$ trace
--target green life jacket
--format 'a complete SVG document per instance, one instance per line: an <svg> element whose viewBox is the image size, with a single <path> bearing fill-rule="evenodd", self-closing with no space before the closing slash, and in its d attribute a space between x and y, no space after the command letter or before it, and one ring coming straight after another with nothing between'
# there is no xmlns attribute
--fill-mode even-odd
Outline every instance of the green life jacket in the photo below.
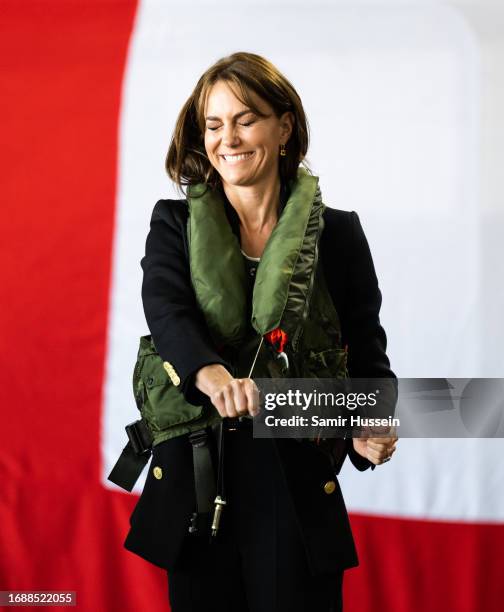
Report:
<svg viewBox="0 0 504 612"><path fill-rule="evenodd" d="M202 185L190 187L188 195L189 216L187 227L191 277L197 300L216 346L223 347L223 354L233 363L236 377L247 376L260 338L278 327L286 333L288 340L285 348L289 361L288 377L308 378L347 377L346 353L341 346L340 322L326 285L319 253L319 241L323 226L323 206L317 178L300 169L283 212L268 241L257 269L253 292L251 320L247 320L247 286L249 281L239 243L227 219L222 195ZM196 406L187 402L178 388L170 381L150 335L141 338L133 380L134 392L143 416L150 428L156 445L170 438L215 424L221 418L212 406ZM268 347L259 352L252 377L269 377L282 374Z"/></svg>
<svg viewBox="0 0 504 612"><path fill-rule="evenodd" d="M290 196L265 248L256 272L251 309L247 301L248 276L239 242L228 221L222 196L203 185L190 186L187 199L189 214L187 227L191 280L199 306L203 313L212 338L226 360L233 365L235 377L247 377L261 337L278 328L286 333L288 339L284 349L289 361L288 371L284 372L265 341L257 355L252 378L264 378L282 376L293 378L347 378L346 352L341 345L340 321L327 288L319 254L319 242L323 227L324 206L318 186L318 178L299 168L297 179L290 186ZM196 406L186 401L181 391L169 378L151 336L142 336L133 377L133 389L137 405L152 437L153 447L171 438L203 429L219 422L222 418L211 404Z"/></svg>

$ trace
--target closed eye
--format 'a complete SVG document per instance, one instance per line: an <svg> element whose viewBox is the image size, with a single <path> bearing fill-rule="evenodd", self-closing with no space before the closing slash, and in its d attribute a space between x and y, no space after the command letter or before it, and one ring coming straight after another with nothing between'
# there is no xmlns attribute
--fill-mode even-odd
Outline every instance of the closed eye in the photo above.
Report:
<svg viewBox="0 0 504 612"><path fill-rule="evenodd" d="M253 118L248 121L244 122L238 122L238 125L246 127L248 127L252 125L256 122L257 118ZM211 131L215 131L219 129L219 128L223 126L211 126L207 125L207 129Z"/></svg>

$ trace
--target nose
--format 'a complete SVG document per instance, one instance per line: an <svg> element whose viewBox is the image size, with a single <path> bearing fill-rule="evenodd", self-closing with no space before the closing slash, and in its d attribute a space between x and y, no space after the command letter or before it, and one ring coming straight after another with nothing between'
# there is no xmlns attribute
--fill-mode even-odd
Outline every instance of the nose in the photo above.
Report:
<svg viewBox="0 0 504 612"><path fill-rule="evenodd" d="M231 147L239 145L239 139L235 125L229 124L224 126L223 130L222 141L223 145Z"/></svg>

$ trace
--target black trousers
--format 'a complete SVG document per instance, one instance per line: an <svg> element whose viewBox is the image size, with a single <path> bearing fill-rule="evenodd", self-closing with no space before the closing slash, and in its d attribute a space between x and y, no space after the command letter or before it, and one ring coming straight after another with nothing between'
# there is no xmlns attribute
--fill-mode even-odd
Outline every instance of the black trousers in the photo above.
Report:
<svg viewBox="0 0 504 612"><path fill-rule="evenodd" d="M173 612L341 612L343 572L313 576L310 571L295 514L281 474L272 441L252 438L251 431L240 430L226 433L225 462L226 506L223 512L219 534L210 544L209 534L187 535L175 570L168 574L169 599Z"/></svg>

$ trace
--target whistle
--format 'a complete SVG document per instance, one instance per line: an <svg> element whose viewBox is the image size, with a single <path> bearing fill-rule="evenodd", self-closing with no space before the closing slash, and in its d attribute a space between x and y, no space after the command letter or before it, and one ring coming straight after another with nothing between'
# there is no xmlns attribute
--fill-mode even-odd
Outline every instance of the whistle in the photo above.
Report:
<svg viewBox="0 0 504 612"><path fill-rule="evenodd" d="M227 502L218 495L215 499L215 507L212 524L211 530L212 536L216 536L219 528L223 508Z"/></svg>

